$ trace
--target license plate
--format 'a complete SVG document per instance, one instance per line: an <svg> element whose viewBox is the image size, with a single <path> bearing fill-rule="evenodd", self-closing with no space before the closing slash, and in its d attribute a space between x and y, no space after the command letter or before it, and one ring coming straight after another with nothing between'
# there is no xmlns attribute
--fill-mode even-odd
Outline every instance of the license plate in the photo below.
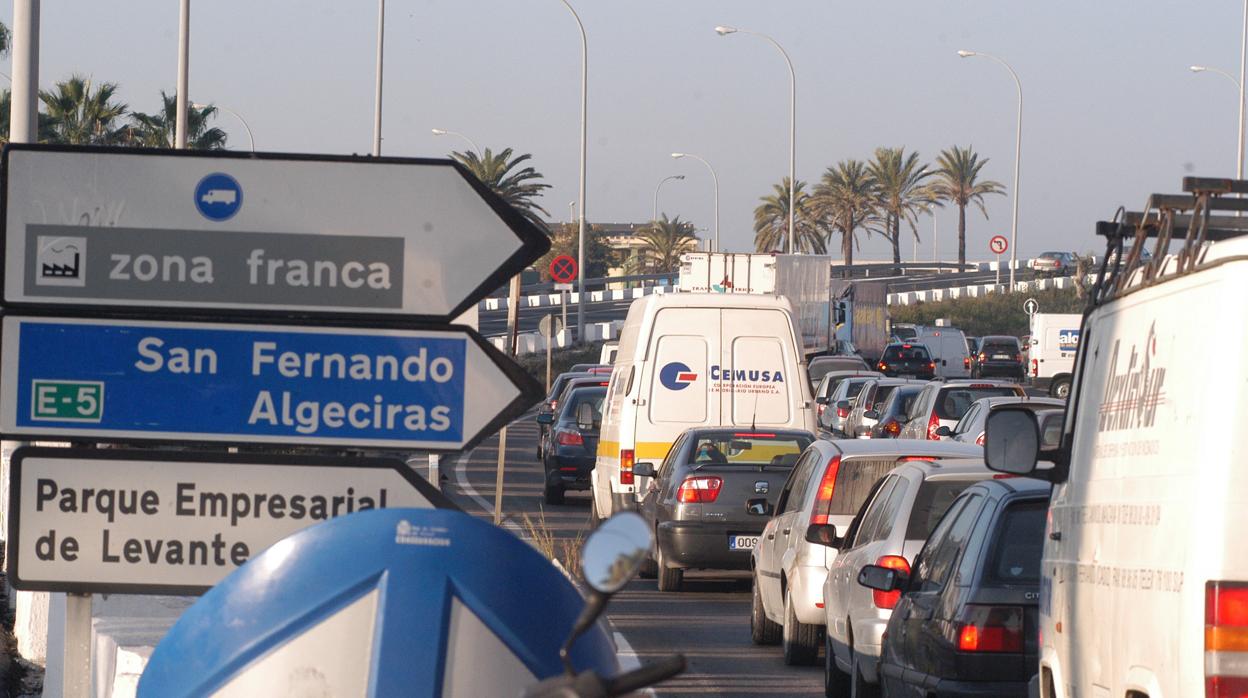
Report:
<svg viewBox="0 0 1248 698"><path fill-rule="evenodd" d="M757 545L759 540L759 536L728 535L728 542L730 550L753 550Z"/></svg>
<svg viewBox="0 0 1248 698"><path fill-rule="evenodd" d="M994 355L992 356L993 360L1007 360L1011 358L1007 355Z"/></svg>
<svg viewBox="0 0 1248 698"><path fill-rule="evenodd" d="M915 374L903 374L899 376L899 377L903 379L913 379L915 378Z"/></svg>

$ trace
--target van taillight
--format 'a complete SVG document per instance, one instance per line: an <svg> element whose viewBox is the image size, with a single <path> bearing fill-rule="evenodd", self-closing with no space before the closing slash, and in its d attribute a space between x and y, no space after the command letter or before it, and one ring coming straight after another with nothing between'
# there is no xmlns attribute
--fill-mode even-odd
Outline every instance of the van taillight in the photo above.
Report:
<svg viewBox="0 0 1248 698"><path fill-rule="evenodd" d="M1032 373L1033 377L1038 377L1038 360L1033 358L1031 362L1032 366Z"/></svg>
<svg viewBox="0 0 1248 698"><path fill-rule="evenodd" d="M819 525L828 524L831 511L831 503L835 491L836 481L842 457L838 455L832 457L825 468L820 482L809 523L813 525Z"/></svg>
<svg viewBox="0 0 1248 698"><path fill-rule="evenodd" d="M1205 654L1206 698L1240 698L1248 695L1248 663L1244 658L1248 648L1248 583L1209 581L1205 587Z"/></svg>
<svg viewBox="0 0 1248 698"><path fill-rule="evenodd" d="M893 609L900 599L901 590L889 592L873 591L873 601L877 608L884 609ZM910 572L910 566L905 557L893 555L879 557L875 564L882 567L903 571L907 576Z"/></svg>
<svg viewBox="0 0 1248 698"><path fill-rule="evenodd" d="M570 446L584 446L584 439L580 433L573 431L557 430L556 435L556 441L559 445Z"/></svg>
<svg viewBox="0 0 1248 698"><path fill-rule="evenodd" d="M678 488L677 496L679 503L711 503L715 502L722 487L722 479L718 477L699 476L695 477L687 477Z"/></svg>
<svg viewBox="0 0 1248 698"><path fill-rule="evenodd" d="M957 620L949 626L956 635L956 642L959 651L977 653L1022 653L1024 645L1024 615L1022 607L975 605L971 604L964 607Z"/></svg>
<svg viewBox="0 0 1248 698"><path fill-rule="evenodd" d="M619 476L621 485L634 485L634 480L633 468L635 461L634 450L630 449L625 449L620 451L620 471Z"/></svg>
<svg viewBox="0 0 1248 698"><path fill-rule="evenodd" d="M940 426L940 419L934 411L929 419L929 422L927 430L927 436L929 440L940 440L940 437L936 433Z"/></svg>

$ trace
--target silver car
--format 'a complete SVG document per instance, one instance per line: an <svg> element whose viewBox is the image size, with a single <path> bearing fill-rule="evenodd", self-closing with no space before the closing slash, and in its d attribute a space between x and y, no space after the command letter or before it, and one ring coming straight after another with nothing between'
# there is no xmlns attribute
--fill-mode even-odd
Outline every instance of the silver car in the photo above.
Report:
<svg viewBox="0 0 1248 698"><path fill-rule="evenodd" d="M1064 400L1054 398L1009 396L985 398L976 401L957 424L952 428L944 426L937 428L936 435L954 441L982 445L985 431L984 425L991 411L1006 406L1027 408L1037 413L1038 418L1041 411L1064 410L1066 404ZM1046 423L1041 423L1041 435L1045 434ZM1056 429L1060 430L1061 424L1059 418ZM1054 419L1050 416L1046 419L1050 424Z"/></svg>
<svg viewBox="0 0 1248 698"><path fill-rule="evenodd" d="M930 381L912 404L899 438L938 440L942 438L937 432L942 427L953 428L976 401L986 397L1025 396L1023 387L1009 381L973 380Z"/></svg>
<svg viewBox="0 0 1248 698"><path fill-rule="evenodd" d="M892 392L900 386L910 384L921 385L921 382L897 378L882 378L868 381L863 387L856 398L851 403L851 409L843 430L846 438L872 438L873 429L878 422L878 412Z"/></svg>
<svg viewBox="0 0 1248 698"><path fill-rule="evenodd" d="M844 429L852 407L851 402L859 393L865 384L872 379L882 377L879 373L843 377L839 382L836 388L832 390L826 401L826 405L821 411L817 411L817 424L819 429L830 433L833 437L838 438L845 435Z"/></svg>
<svg viewBox="0 0 1248 698"><path fill-rule="evenodd" d="M908 461L898 466L878 483L838 544L838 552L828 572L823 589L825 608L825 678L828 696L859 696L878 692L879 677L877 671L883 635L899 594L875 592L857 583L858 572L866 565L879 565L908 571L915 556L949 505L962 491L973 483L994 476L980 460L962 460Z"/></svg>
<svg viewBox="0 0 1248 698"><path fill-rule="evenodd" d="M882 374L873 371L846 370L842 371L833 371L826 374L822 377L812 393L816 404L816 415L819 428L823 428L825 415L832 405L830 401L832 396L838 389L843 381L850 378L859 378L882 377Z"/></svg>
<svg viewBox="0 0 1248 698"><path fill-rule="evenodd" d="M773 509L766 499L750 500L746 506L754 515L771 516L752 554L753 595L750 624L752 640L758 644L783 643L785 664L813 664L817 659L824 617L823 587L827 571L838 553L833 547L806 539L809 527L831 523L842 536L877 482L899 464L913 458L981 458L982 448L953 443L916 440L817 440L806 449L791 470Z"/></svg>

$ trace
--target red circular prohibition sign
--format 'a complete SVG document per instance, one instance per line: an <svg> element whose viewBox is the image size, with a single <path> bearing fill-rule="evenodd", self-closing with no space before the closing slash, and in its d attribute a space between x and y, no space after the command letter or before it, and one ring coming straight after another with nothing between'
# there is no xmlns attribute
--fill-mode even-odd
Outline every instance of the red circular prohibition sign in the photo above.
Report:
<svg viewBox="0 0 1248 698"><path fill-rule="evenodd" d="M549 269L552 280L558 283L569 283L576 279L578 274L577 261L569 255L561 255L556 257L551 261Z"/></svg>

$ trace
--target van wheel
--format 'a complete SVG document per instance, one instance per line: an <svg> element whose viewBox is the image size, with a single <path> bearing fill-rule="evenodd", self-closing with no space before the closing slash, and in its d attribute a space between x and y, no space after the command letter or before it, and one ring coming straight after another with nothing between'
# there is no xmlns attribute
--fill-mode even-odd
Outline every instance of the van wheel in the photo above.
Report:
<svg viewBox="0 0 1248 698"><path fill-rule="evenodd" d="M814 664L817 658L818 650L819 630L818 626L802 623L797 620L793 606L791 594L785 594L785 619L782 636L784 663L791 666L804 666Z"/></svg>
<svg viewBox="0 0 1248 698"><path fill-rule="evenodd" d="M1063 377L1054 380L1050 387L1050 395L1054 397L1065 399L1069 397L1071 386L1071 381L1070 377Z"/></svg>
<svg viewBox="0 0 1248 698"><path fill-rule="evenodd" d="M850 694L851 698L879 698L881 690L879 685L868 683L864 678L860 666L860 662L864 661L857 652L853 652L852 657L852 672L851 676L852 684Z"/></svg>
<svg viewBox="0 0 1248 698"><path fill-rule="evenodd" d="M589 525L591 531L597 528L601 522L601 518L598 512L596 501L597 501L596 493L591 490L591 508Z"/></svg>
<svg viewBox="0 0 1248 698"><path fill-rule="evenodd" d="M831 640L829 635L825 633L825 656L824 671L825 693L826 698L846 698L850 696L852 689L849 675L839 669L836 663Z"/></svg>
<svg viewBox="0 0 1248 698"><path fill-rule="evenodd" d="M656 542L657 558L658 590L662 592L676 592L680 591L683 581L683 569L668 567L661 545Z"/></svg>
<svg viewBox="0 0 1248 698"><path fill-rule="evenodd" d="M750 619L751 641L757 645L774 645L780 642L782 628L776 623L767 618L761 597L761 591L758 584L757 575L753 575L751 614Z"/></svg>
<svg viewBox="0 0 1248 698"><path fill-rule="evenodd" d="M658 571L657 563L652 554L647 554L642 563L638 572L638 576L643 579L653 579L657 577Z"/></svg>
<svg viewBox="0 0 1248 698"><path fill-rule="evenodd" d="M554 505L563 504L565 492L563 487L546 484L543 490L543 497L546 504Z"/></svg>

